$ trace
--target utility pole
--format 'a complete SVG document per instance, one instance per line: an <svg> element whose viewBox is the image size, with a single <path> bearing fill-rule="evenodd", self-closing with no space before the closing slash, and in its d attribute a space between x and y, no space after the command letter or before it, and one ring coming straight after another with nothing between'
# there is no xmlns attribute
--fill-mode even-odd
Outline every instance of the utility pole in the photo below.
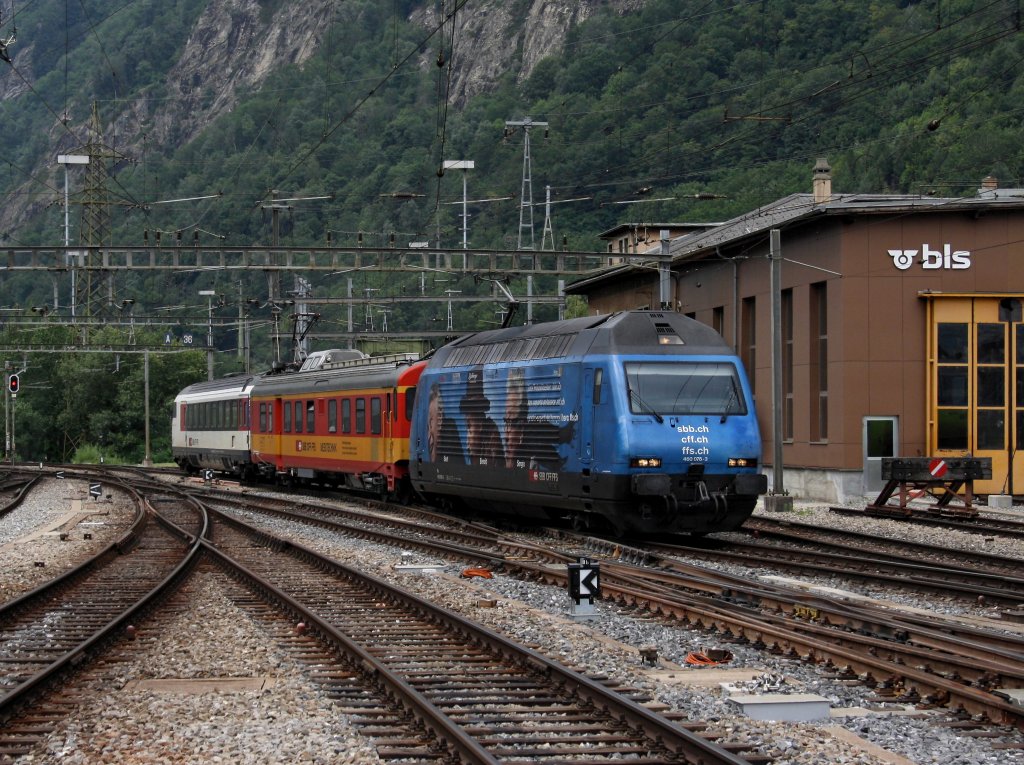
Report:
<svg viewBox="0 0 1024 765"><path fill-rule="evenodd" d="M4 381L3 379L4 389L5 437L5 442L4 453L5 461L12 462L12 436L11 429L12 414L11 410L12 406L12 398L10 392L10 382L9 362L5 362Z"/></svg>
<svg viewBox="0 0 1024 765"><path fill-rule="evenodd" d="M147 348L144 352L144 428L145 450L143 461L143 467L152 467L150 432L150 393L149 374L150 370L149 361L149 352Z"/></svg>
<svg viewBox="0 0 1024 765"><path fill-rule="evenodd" d="M208 297L208 317L207 338L206 343L207 347L208 367L208 380L214 380L214 360L213 331L212 320L213 312L212 297L216 294L216 290L200 290L199 295Z"/></svg>
<svg viewBox="0 0 1024 765"><path fill-rule="evenodd" d="M462 169L463 191L462 216L462 250L468 249L468 226L467 171L474 168L475 164L473 160L450 160L443 162L443 169ZM463 259L463 270L467 267L466 258L464 254Z"/></svg>
<svg viewBox="0 0 1024 765"><path fill-rule="evenodd" d="M289 205L277 200L278 190L270 190L271 200L267 203L261 203L261 210L271 210L272 228L271 246L275 248L280 246L280 211L291 209ZM277 252L270 255L271 266L276 266L267 270L268 290L268 298L270 302L275 303L281 298L280 279L280 273Z"/></svg>
<svg viewBox="0 0 1024 765"><path fill-rule="evenodd" d="M75 319L77 303L76 286L77 269L72 261L72 257L69 252L70 242L69 199L69 179L68 164L82 165L90 163L89 155L77 154L62 154L57 156L57 163L64 166L64 231L65 265L71 269L71 281L70 310L72 321ZM54 304L54 310L58 308L56 298Z"/></svg>
<svg viewBox="0 0 1024 765"><path fill-rule="evenodd" d="M297 347L292 350L296 357L292 360L299 363L308 356L310 341L307 335L313 323L312 315L306 300L313 294L310 281L299 275L294 276L296 311L295 335L298 339Z"/></svg>
<svg viewBox="0 0 1024 765"><path fill-rule="evenodd" d="M447 321L446 328L449 332L453 331L453 320L452 295L461 293L461 290L449 289L445 291L449 298L447 305Z"/></svg>
<svg viewBox="0 0 1024 765"><path fill-rule="evenodd" d="M506 120L505 137L509 136L520 126L523 130L524 136L523 167L520 203L520 217L517 250L534 250L534 238L530 140L530 130L534 127L545 127L545 137L547 137L548 122L536 121L529 117L520 120Z"/></svg>
<svg viewBox="0 0 1024 765"><path fill-rule="evenodd" d="M670 230L662 229L660 233L659 270L659 297L661 311L672 311L671 280Z"/></svg>
<svg viewBox="0 0 1024 765"><path fill-rule="evenodd" d="M771 266L770 273L771 304L772 396L773 428L773 484L771 492L765 497L765 506L767 510L778 511L788 511L793 509L793 498L785 491L784 482L783 449L783 384L782 351L781 271L782 259L779 229L771 229L769 258Z"/></svg>

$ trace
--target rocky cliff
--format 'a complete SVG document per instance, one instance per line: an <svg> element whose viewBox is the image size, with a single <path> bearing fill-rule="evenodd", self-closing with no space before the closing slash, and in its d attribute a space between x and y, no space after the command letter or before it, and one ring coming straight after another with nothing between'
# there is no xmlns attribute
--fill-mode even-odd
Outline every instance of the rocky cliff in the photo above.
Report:
<svg viewBox="0 0 1024 765"><path fill-rule="evenodd" d="M324 44L327 28L349 9L330 0L292 0L271 4L263 0L209 0L165 79L159 97L128 94L123 111L103 127L102 141L130 158L148 152L168 153L187 143L220 116L232 110L244 93L258 88L277 67L303 64ZM521 82L544 56L560 53L568 32L603 6L622 12L641 6L644 0L481 0L463 3L453 14L451 1L416 4L407 20L422 27L425 37L445 20L446 28L433 36L415 65L425 68L435 68L438 47L443 39L451 69L451 105L457 109L474 96L485 91L509 71ZM11 48L17 70L0 77L0 100L24 96L32 81L34 47L29 43ZM76 149L73 135L91 139L86 123L66 129L56 119L48 136L55 153ZM0 226L25 214L16 202L0 212ZM89 93L79 93L82 102L71 109L74 114L88 113ZM36 172L56 172L48 151Z"/></svg>
<svg viewBox="0 0 1024 765"><path fill-rule="evenodd" d="M588 18L599 8L604 7L623 12L643 6L643 0L532 0L528 2L510 3L499 0L485 0L478 3L468 2L454 16L456 30L454 52L452 59L453 73L451 95L454 106L459 106L478 93L484 92L506 73L512 71L519 83L529 77L537 63L546 56L560 53L567 34L572 27ZM435 28L441 21L437 8L426 6L412 14L412 19L429 28Z"/></svg>

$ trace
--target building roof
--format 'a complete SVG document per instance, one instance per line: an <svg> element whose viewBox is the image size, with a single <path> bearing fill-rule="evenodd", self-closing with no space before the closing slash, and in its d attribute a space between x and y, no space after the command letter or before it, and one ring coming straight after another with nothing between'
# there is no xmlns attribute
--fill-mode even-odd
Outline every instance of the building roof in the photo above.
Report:
<svg viewBox="0 0 1024 765"><path fill-rule="evenodd" d="M603 239L615 238L620 234L642 229L647 230L684 230L688 231L701 230L722 225L720 222L681 222L667 223L645 222L633 222L629 223L621 223L609 229L598 234L598 238Z"/></svg>
<svg viewBox="0 0 1024 765"><path fill-rule="evenodd" d="M797 193L784 197L705 230L686 234L671 240L669 247L672 264L703 257L722 245L734 245L751 238L762 238L773 228L783 229L821 216L929 213L962 210L988 211L1002 209L1024 209L1024 189L1000 189L998 194L980 192L977 197L953 197L945 198L915 195L871 194L834 194L828 202L815 203L813 193ZM656 258L660 248L656 246L641 254L629 257L634 263L623 263L567 285L566 294L581 292L610 278L638 268L636 260L647 255Z"/></svg>

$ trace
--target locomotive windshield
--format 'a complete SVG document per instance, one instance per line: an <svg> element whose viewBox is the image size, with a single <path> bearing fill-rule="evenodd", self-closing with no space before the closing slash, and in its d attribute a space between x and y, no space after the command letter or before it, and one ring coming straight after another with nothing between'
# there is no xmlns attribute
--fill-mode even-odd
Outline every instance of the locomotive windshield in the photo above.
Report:
<svg viewBox="0 0 1024 765"><path fill-rule="evenodd" d="M743 415L748 411L735 366L728 362L674 362L632 362L625 365L631 412L636 414L689 415Z"/></svg>

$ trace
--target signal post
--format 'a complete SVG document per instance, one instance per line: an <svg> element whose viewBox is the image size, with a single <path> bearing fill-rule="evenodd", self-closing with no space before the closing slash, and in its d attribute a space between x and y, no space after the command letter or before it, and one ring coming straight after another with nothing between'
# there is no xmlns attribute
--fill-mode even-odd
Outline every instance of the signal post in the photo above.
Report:
<svg viewBox="0 0 1024 765"><path fill-rule="evenodd" d="M12 462L15 450L14 407L14 402L20 389L20 372L5 372L4 388L5 402L5 461Z"/></svg>

